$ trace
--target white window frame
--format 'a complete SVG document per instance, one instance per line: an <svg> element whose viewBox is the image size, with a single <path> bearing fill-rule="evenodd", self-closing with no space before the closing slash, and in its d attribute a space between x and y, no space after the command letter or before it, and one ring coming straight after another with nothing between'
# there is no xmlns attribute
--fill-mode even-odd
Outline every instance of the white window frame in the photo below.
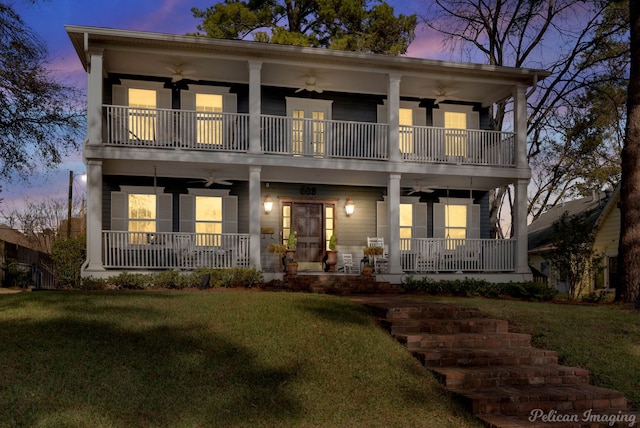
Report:
<svg viewBox="0 0 640 428"><path fill-rule="evenodd" d="M467 205L466 239L480 239L480 204L474 204L472 199L468 198L444 198L439 198L438 203L434 203L433 208L433 232L434 238L439 238L446 239L446 205Z"/></svg>
<svg viewBox="0 0 640 428"><path fill-rule="evenodd" d="M151 187L145 186L121 186L119 191L111 192L111 230L118 231L129 231L129 223L131 219L129 217L129 195L133 194L146 195L155 195L156 199L156 207L155 232L147 232L151 235L155 233L168 232L172 232L172 195L164 192L164 188ZM129 244L139 244L142 242L134 242L130 240Z"/></svg>
<svg viewBox="0 0 640 428"><path fill-rule="evenodd" d="M326 122L331 120L333 100L314 99L291 97L285 97L287 116L291 122L291 128L289 134L291 151L295 154L319 156L323 156L326 150L326 146L329 141L327 130ZM324 112L324 119L318 121L306 116L308 112ZM294 120L293 115L296 110L301 110L305 112L305 119ZM294 132L301 132L300 138L294 138ZM301 126L301 130L296 128Z"/></svg>

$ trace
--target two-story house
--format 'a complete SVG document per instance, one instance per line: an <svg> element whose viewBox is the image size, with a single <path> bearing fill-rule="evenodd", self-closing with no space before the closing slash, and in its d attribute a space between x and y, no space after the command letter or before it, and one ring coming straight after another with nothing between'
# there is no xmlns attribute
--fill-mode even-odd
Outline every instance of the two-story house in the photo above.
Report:
<svg viewBox="0 0 640 428"><path fill-rule="evenodd" d="M383 238L386 281L399 283L402 275L465 276L504 281L530 280L527 260L527 186L531 175L526 156L527 89L549 74L543 71L269 44L68 25L69 36L88 75L88 135L83 147L87 173L87 258L82 274L101 277L124 270L191 269L201 266L215 267L252 266L272 276L280 275L277 258L266 250L271 243L286 243L291 232L296 237L296 256L303 270L320 270L331 236L336 235L338 253L351 254L357 264L370 237ZM489 237L489 191L510 184L515 189L514 238L500 241ZM513 132L492 130L490 110L497 101L513 97Z"/></svg>

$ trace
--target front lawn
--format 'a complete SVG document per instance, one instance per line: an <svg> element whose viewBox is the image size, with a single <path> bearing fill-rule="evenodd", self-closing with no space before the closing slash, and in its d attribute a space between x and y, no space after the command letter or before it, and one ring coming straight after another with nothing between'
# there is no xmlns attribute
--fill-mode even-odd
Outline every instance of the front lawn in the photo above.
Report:
<svg viewBox="0 0 640 428"><path fill-rule="evenodd" d="M342 298L309 294L230 291L220 292L34 292L0 296L0 427L72 427L415 427L479 427L473 418L449 397L441 385L400 346L374 324L363 308Z"/></svg>

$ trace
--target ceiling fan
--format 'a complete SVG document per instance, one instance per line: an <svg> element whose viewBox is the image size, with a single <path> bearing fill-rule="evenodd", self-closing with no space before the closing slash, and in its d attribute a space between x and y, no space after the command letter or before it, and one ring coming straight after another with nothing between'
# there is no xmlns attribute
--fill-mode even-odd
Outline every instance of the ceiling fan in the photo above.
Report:
<svg viewBox="0 0 640 428"><path fill-rule="evenodd" d="M435 98L434 105L436 105L443 101L448 100L446 99L451 99L452 96L459 92L459 91L455 90L451 91L446 89L446 88L441 86L437 89L434 89Z"/></svg>
<svg viewBox="0 0 640 428"><path fill-rule="evenodd" d="M171 78L172 83L176 83L193 74L195 72L191 70L185 70L182 68L182 64L174 64L173 67L167 67L168 70L172 73Z"/></svg>
<svg viewBox="0 0 640 428"><path fill-rule="evenodd" d="M296 93L300 92L304 90L312 92L313 91L318 93L322 93L323 89L317 86L317 80L315 76L311 74L307 76L303 87L301 87L295 91Z"/></svg>
<svg viewBox="0 0 640 428"><path fill-rule="evenodd" d="M411 195L415 193L433 193L434 191L435 190L427 186L421 185L420 184L416 182L415 184L408 193L408 195Z"/></svg>
<svg viewBox="0 0 640 428"><path fill-rule="evenodd" d="M228 185L232 185L233 183L225 179L219 178L215 176L214 177L213 171L210 171L208 176L199 179L194 181L190 181L190 183L203 183L205 187L209 187L213 185L213 184Z"/></svg>

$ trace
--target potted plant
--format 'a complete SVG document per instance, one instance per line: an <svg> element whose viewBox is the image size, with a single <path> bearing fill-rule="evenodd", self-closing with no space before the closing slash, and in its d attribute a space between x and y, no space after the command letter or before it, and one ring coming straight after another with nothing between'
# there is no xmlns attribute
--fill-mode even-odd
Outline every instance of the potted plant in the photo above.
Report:
<svg viewBox="0 0 640 428"><path fill-rule="evenodd" d="M368 276L372 275L373 269L373 268L369 263L365 263L362 270L362 274L366 276Z"/></svg>
<svg viewBox="0 0 640 428"><path fill-rule="evenodd" d="M337 263L338 260L337 255L338 253L336 249L337 245L337 238L334 232L329 239L329 250L327 251L326 260L325 262L326 266L325 271L330 271L335 272Z"/></svg>
<svg viewBox="0 0 640 428"><path fill-rule="evenodd" d="M286 253L287 255L287 246L283 244L279 244L273 243L267 247L267 251L274 254L278 256L279 264L279 268L281 272L283 269L283 258L284 260Z"/></svg>
<svg viewBox="0 0 640 428"><path fill-rule="evenodd" d="M379 256L383 254L384 250L382 247L378 246L366 246L368 247L364 247L363 251L364 255L368 257L373 256Z"/></svg>
<svg viewBox="0 0 640 428"><path fill-rule="evenodd" d="M286 273L289 275L296 275L298 270L298 263L297 261L292 259L288 259L286 263Z"/></svg>
<svg viewBox="0 0 640 428"><path fill-rule="evenodd" d="M290 229L289 235L287 241L286 256L292 259L295 259L296 245L296 241L295 232L292 227L292 229Z"/></svg>

